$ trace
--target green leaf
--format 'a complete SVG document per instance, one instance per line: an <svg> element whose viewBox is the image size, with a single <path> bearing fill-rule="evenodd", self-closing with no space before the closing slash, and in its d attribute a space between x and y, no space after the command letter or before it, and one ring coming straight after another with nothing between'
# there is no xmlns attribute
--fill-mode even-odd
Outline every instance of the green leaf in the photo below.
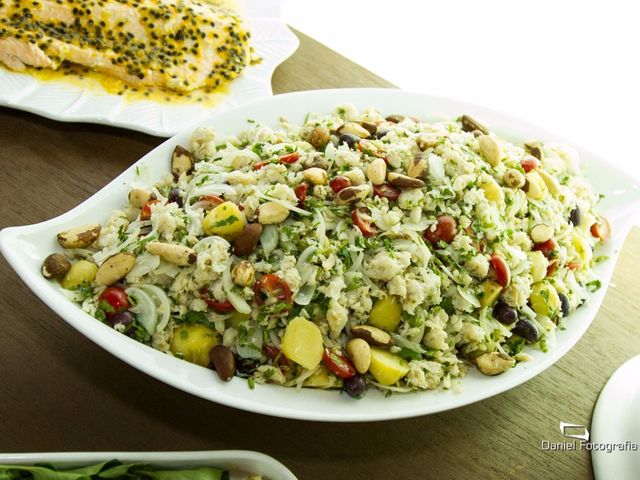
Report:
<svg viewBox="0 0 640 480"><path fill-rule="evenodd" d="M408 348L404 347L402 347L398 353L398 355L406 360L419 360L423 357L420 353Z"/></svg>

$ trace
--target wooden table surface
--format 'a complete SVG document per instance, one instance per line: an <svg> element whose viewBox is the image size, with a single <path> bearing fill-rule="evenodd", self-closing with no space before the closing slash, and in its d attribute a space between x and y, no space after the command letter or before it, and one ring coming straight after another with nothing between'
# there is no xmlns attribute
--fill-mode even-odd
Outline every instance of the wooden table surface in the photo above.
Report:
<svg viewBox="0 0 640 480"><path fill-rule="evenodd" d="M638 324L640 281L636 268L640 265L640 230L635 227L627 239L602 308L585 336L562 360L534 379L508 392L476 404L443 413L418 418L378 423L346 424L312 423L261 416L214 404L165 385L128 366L79 334L53 313L23 284L2 258L0 270L0 452L131 450L251 449L265 452L286 464L300 479L443 478L588 478L592 476L590 457L586 452L545 452L540 450L541 440L560 441L559 421L589 425L597 395L615 369L640 351ZM59 215L87 198L145 153L163 140L110 127L59 123L12 110L0 109L0 159L2 167L2 201L0 205L0 227L38 222ZM277 70L273 79L274 93L317 88L392 85L299 33L301 48Z"/></svg>

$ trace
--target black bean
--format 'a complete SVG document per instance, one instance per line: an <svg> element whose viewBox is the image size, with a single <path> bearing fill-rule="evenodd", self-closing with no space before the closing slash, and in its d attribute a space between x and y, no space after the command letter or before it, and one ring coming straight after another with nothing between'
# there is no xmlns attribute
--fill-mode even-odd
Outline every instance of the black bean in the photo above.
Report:
<svg viewBox="0 0 640 480"><path fill-rule="evenodd" d="M380 129L375 133L374 138L379 139L381 139L385 137L389 132L389 130L385 129Z"/></svg>
<svg viewBox="0 0 640 480"><path fill-rule="evenodd" d="M107 320L112 327L122 333L126 333L132 329L135 318L134 314L129 311L124 311L117 313Z"/></svg>
<svg viewBox="0 0 640 480"><path fill-rule="evenodd" d="M344 389L348 394L350 396L354 398L362 398L366 394L367 388L367 383L364 375L358 374L350 378L344 380Z"/></svg>
<svg viewBox="0 0 640 480"><path fill-rule="evenodd" d="M516 322L517 318L517 310L502 302L498 302L494 307L493 311L493 315L496 320L505 325L510 325Z"/></svg>
<svg viewBox="0 0 640 480"><path fill-rule="evenodd" d="M561 303L561 307L562 317L565 318L569 315L570 311L570 304L567 295L561 293L560 292L559 297Z"/></svg>
<svg viewBox="0 0 640 480"><path fill-rule="evenodd" d="M582 214L580 209L577 205L570 213L569 221L576 227L580 225L582 221Z"/></svg>
<svg viewBox="0 0 640 480"><path fill-rule="evenodd" d="M529 343L535 342L538 338L538 332L536 327L533 323L526 319L522 318L517 321L517 322L512 331L514 334L519 336L523 338Z"/></svg>
<svg viewBox="0 0 640 480"><path fill-rule="evenodd" d="M339 136L339 145L345 144L346 143L351 149L355 149L355 147L359 142L361 140L358 136L351 134L344 134Z"/></svg>
<svg viewBox="0 0 640 480"><path fill-rule="evenodd" d="M183 205L182 193L180 189L176 188L172 188L169 193L168 198L168 202L171 203L176 203L181 209Z"/></svg>

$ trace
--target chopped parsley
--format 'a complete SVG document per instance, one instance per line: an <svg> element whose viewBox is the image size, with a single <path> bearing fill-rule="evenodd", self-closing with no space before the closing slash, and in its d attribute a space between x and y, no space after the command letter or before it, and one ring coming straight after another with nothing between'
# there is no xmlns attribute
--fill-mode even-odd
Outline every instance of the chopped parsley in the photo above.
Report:
<svg viewBox="0 0 640 480"><path fill-rule="evenodd" d="M234 215L230 215L230 216L221 220L220 220L212 225L215 227L220 227L233 224L234 223L240 219L238 217Z"/></svg>
<svg viewBox="0 0 640 480"><path fill-rule="evenodd" d="M588 290L592 293L595 292L601 288L602 284L600 280L598 279L592 280L594 281L589 282L585 285Z"/></svg>

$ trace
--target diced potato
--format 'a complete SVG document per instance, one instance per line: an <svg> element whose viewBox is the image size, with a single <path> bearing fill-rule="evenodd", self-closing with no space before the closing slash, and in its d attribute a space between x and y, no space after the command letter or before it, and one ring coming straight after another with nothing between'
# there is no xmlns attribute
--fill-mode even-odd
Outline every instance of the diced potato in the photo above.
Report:
<svg viewBox="0 0 640 480"><path fill-rule="evenodd" d="M575 235L572 242L577 254L579 258L583 263L588 264L591 260L593 255L591 247L588 243L583 237L579 235Z"/></svg>
<svg viewBox="0 0 640 480"><path fill-rule="evenodd" d="M406 375L409 371L409 366L407 361L400 357L385 350L375 347L371 347L371 363L369 371L378 383L385 385L393 385Z"/></svg>
<svg viewBox="0 0 640 480"><path fill-rule="evenodd" d="M551 284L541 282L533 285L529 300L533 309L537 314L550 317L556 314L561 308L561 302L558 294L555 288Z"/></svg>
<svg viewBox="0 0 640 480"><path fill-rule="evenodd" d="M95 263L85 260L79 260L78 262L74 263L65 275L61 283L62 287L69 290L72 290L84 284L91 284L95 277L98 267Z"/></svg>
<svg viewBox="0 0 640 480"><path fill-rule="evenodd" d="M304 381L303 386L308 387L324 389L341 388L344 382L339 378L331 374L324 365L320 365L314 372L313 374Z"/></svg>
<svg viewBox="0 0 640 480"><path fill-rule="evenodd" d="M482 283L482 290L483 294L481 300L481 306L486 307L492 305L497 299L501 292L503 287L497 283L490 280L487 280Z"/></svg>
<svg viewBox="0 0 640 480"><path fill-rule="evenodd" d="M195 364L206 367L210 362L210 358L209 353L212 348L219 343L216 332L212 329L202 324L185 324L179 326L174 329L172 339L170 345L170 350L175 356L183 359Z"/></svg>
<svg viewBox="0 0 640 480"><path fill-rule="evenodd" d="M207 214L203 221L203 230L206 235L218 235L230 241L238 237L242 232L246 224L246 219L243 213L235 203L231 202L225 202L210 210Z"/></svg>
<svg viewBox="0 0 640 480"><path fill-rule="evenodd" d="M547 259L541 251L534 251L526 253L528 257L530 264L530 273L532 277L532 283L536 283L544 279L547 275L547 269L549 265L549 261Z"/></svg>
<svg viewBox="0 0 640 480"><path fill-rule="evenodd" d="M488 201L498 204L504 202L504 193L501 187L495 181L491 180L491 181L481 184L479 187L483 189L485 197Z"/></svg>
<svg viewBox="0 0 640 480"><path fill-rule="evenodd" d="M544 181L537 171L534 170L529 172L526 174L527 184L528 185L526 195L530 198L536 200L541 200L545 198L548 193L548 189Z"/></svg>
<svg viewBox="0 0 640 480"><path fill-rule="evenodd" d="M370 312L369 319L369 324L382 329L390 331L394 331L397 327L401 320L402 308L398 300L393 296L387 296L377 300Z"/></svg>
<svg viewBox="0 0 640 480"><path fill-rule="evenodd" d="M296 317L286 327L281 343L281 351L287 358L310 370L318 366L322 359L324 349L322 335L319 328L312 322L300 317Z"/></svg>

